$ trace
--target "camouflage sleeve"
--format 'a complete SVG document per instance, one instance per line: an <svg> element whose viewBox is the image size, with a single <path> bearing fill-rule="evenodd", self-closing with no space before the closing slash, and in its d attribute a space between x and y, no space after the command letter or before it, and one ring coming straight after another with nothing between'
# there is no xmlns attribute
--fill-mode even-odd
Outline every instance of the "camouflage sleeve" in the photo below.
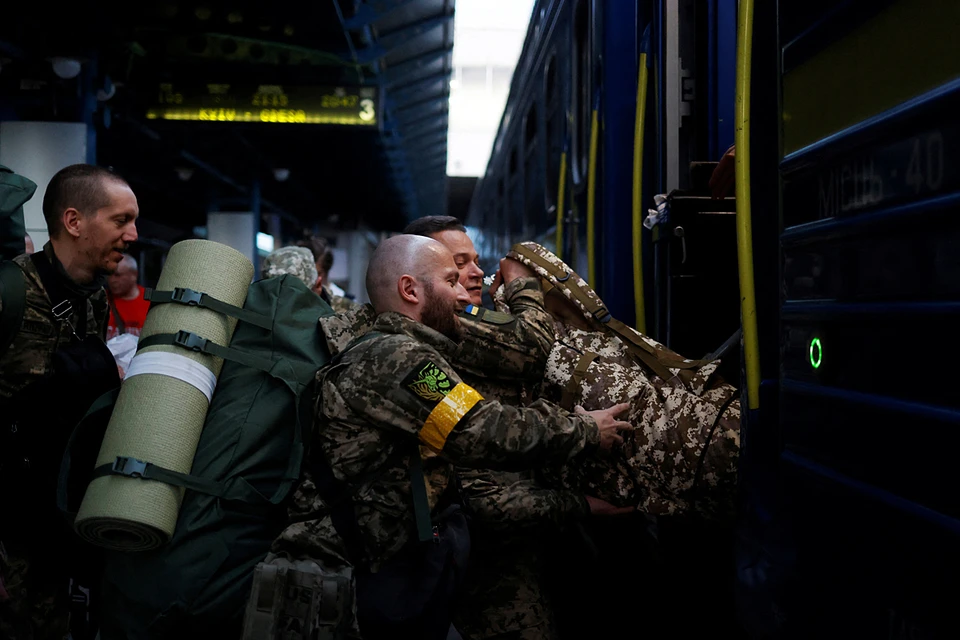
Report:
<svg viewBox="0 0 960 640"><path fill-rule="evenodd" d="M472 306L460 316L464 337L454 360L462 371L481 377L494 377L499 382L526 382L539 383L542 379L547 358L556 339L553 320L544 307L544 300L539 278L517 278L505 286L505 297L513 315Z"/></svg>
<svg viewBox="0 0 960 640"><path fill-rule="evenodd" d="M564 461L582 452L594 452L599 446L599 431L594 420L587 416L577 416L543 400L536 401L528 408L513 407L487 400L462 380L437 351L424 343L402 335L389 335L360 345L350 352L350 362L336 374L336 392L359 418L379 428L407 433L453 462L467 467L513 469L528 469Z"/></svg>
<svg viewBox="0 0 960 640"><path fill-rule="evenodd" d="M583 494L572 491L547 489L530 479L518 477L514 474L485 470L460 469L459 473L462 479L463 491L473 515L486 529L515 531L519 528L529 528L545 524L558 525L589 515L589 506Z"/></svg>

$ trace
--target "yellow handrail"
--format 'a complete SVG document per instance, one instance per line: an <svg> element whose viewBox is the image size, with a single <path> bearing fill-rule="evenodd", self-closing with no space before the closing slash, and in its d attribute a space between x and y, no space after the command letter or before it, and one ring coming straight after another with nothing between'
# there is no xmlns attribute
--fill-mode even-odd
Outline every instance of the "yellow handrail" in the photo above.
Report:
<svg viewBox="0 0 960 640"><path fill-rule="evenodd" d="M644 127L647 96L647 53L640 53L639 64L633 159L633 190L632 209L634 294L635 304L636 327L639 332L646 333L645 324L645 305L642 260L642 200L641 196L642 186L643 152Z"/></svg>
<svg viewBox="0 0 960 640"><path fill-rule="evenodd" d="M740 0L738 15L735 134L735 167L739 277L742 325L746 371L748 405L750 409L758 409L760 379L759 346L756 311L751 215L750 170L750 99L752 44L754 8L754 0Z"/></svg>
<svg viewBox="0 0 960 640"><path fill-rule="evenodd" d="M595 104L592 112L588 168L587 199L587 243L588 265L588 281L592 286L596 286L595 259L595 208L596 186L596 161L599 127L599 105Z"/></svg>
<svg viewBox="0 0 960 640"><path fill-rule="evenodd" d="M558 192L556 200L556 254L558 258L563 259L563 231L564 215L567 154L565 149L561 152L558 182Z"/></svg>

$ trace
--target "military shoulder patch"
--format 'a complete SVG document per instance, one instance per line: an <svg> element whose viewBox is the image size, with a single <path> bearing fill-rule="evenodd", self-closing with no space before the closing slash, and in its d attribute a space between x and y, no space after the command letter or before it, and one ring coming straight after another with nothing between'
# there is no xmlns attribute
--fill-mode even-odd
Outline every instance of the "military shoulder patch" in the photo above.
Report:
<svg viewBox="0 0 960 640"><path fill-rule="evenodd" d="M401 385L423 400L431 404L436 404L443 400L453 389L455 385L452 379L432 361L424 361L419 364L406 376Z"/></svg>
<svg viewBox="0 0 960 640"><path fill-rule="evenodd" d="M491 324L502 325L510 324L515 321L515 317L509 314L496 311L474 305L468 305L460 315L461 318L468 320L473 320Z"/></svg>

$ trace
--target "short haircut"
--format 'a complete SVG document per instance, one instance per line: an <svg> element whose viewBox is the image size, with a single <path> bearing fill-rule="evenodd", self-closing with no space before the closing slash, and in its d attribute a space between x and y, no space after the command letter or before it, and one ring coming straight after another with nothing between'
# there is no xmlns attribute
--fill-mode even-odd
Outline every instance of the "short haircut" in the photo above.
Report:
<svg viewBox="0 0 960 640"><path fill-rule="evenodd" d="M88 164L75 164L63 168L54 175L47 187L43 198L42 211L51 237L58 237L63 229L62 213L69 208L77 209L83 216L93 216L100 209L109 205L110 201L105 188L107 181L113 181L120 184L127 185L125 180L108 169Z"/></svg>
<svg viewBox="0 0 960 640"><path fill-rule="evenodd" d="M430 237L434 234L450 230L466 232L466 228L458 218L451 216L425 216L411 222L401 233Z"/></svg>

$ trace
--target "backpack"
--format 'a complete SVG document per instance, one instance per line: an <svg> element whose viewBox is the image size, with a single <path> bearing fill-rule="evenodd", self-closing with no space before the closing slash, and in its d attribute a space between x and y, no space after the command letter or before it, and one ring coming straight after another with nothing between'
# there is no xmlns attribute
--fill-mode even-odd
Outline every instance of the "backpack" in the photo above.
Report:
<svg viewBox="0 0 960 640"><path fill-rule="evenodd" d="M23 280L23 274L20 268L14 261L4 260L0 264L0 299L3 303L0 307L0 357L2 357L20 329L25 311L26 306L25 295L25 286Z"/></svg>
<svg viewBox="0 0 960 640"><path fill-rule="evenodd" d="M13 171L0 164L0 258L10 259L24 253L24 237L26 233L24 219L23 204L30 200L37 188L36 184L30 180L13 172Z"/></svg>
<svg viewBox="0 0 960 640"><path fill-rule="evenodd" d="M159 549L141 552L104 551L100 638L136 638L239 637L244 608L251 589L254 567L265 557L273 540L288 525L285 503L297 485L312 421L312 394L315 372L331 358L316 320L334 311L295 277L286 275L251 283L242 311L209 299L201 305L240 318L228 348L217 349L225 361L207 415L189 476L147 466L141 477L186 487L173 538ZM89 438L89 431L102 436L116 394L99 400L73 434L75 443ZM92 469L92 462L71 459L72 443L62 463L60 506L69 513L75 505L70 499L77 469ZM152 303L180 302L169 292L150 292ZM262 318L256 325L249 321L251 313Z"/></svg>

